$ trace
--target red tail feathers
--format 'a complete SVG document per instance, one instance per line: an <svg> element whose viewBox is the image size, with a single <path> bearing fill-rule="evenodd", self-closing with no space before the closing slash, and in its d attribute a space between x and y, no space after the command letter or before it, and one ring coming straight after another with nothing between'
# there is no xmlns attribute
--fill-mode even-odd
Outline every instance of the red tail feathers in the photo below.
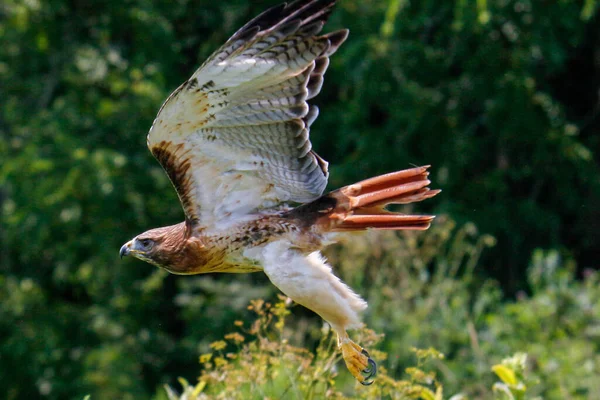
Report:
<svg viewBox="0 0 600 400"><path fill-rule="evenodd" d="M335 205L327 210L321 210L322 216L317 219L317 225L329 231L345 231L371 229L407 230L426 230L435 216L419 215L406 215L385 210L385 206L389 204L404 204L421 201L434 196L441 190L432 190L427 187L431 182L427 179L429 166L423 166L374 177L342 188L330 193L324 197L335 200Z"/></svg>

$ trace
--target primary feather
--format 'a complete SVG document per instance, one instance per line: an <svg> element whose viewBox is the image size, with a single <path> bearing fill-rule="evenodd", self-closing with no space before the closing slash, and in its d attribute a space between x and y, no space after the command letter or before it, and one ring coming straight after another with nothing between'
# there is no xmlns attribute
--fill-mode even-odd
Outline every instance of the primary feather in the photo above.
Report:
<svg viewBox="0 0 600 400"><path fill-rule="evenodd" d="M169 175L183 204L187 219L195 225L209 228L229 217L234 219L286 201L307 202L321 195L327 183L327 163L314 153L309 138L310 127L319 110L306 102L319 93L330 55L334 53L347 37L346 30L318 36L334 4L334 0L299 1L275 7L263 13L240 29L167 99L159 111L148 136L148 146Z"/></svg>

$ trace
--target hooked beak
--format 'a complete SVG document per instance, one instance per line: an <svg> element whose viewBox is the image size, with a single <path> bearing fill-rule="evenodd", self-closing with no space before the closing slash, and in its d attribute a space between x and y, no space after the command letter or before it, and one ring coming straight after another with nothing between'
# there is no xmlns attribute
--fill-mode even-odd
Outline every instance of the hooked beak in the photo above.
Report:
<svg viewBox="0 0 600 400"><path fill-rule="evenodd" d="M126 256L130 254L131 241L129 242L128 242L121 247L120 250L119 254L121 259L124 257L122 256Z"/></svg>

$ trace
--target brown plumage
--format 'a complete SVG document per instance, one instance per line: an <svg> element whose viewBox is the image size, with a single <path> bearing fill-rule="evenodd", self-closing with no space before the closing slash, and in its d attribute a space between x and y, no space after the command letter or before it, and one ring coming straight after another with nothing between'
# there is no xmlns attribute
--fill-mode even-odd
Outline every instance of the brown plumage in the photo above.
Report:
<svg viewBox="0 0 600 400"><path fill-rule="evenodd" d="M177 274L198 274L214 272L243 272L264 271L273 283L294 300L321 315L339 335L340 347L350 372L363 384L369 384L376 371L375 363L364 350L349 339L346 330L360 325L359 313L367 304L335 276L318 251L339 232L371 229L426 230L432 221L432 216L406 215L385 210L387 204L404 204L421 201L436 195L440 190L429 190L428 167L419 167L371 178L323 195L328 175L328 164L312 150L309 132L319 110L306 102L319 93L330 58L347 38L347 29L319 35L336 0L299 0L287 5L276 6L255 18L239 30L186 81L170 95L160 109L148 135L148 147L166 172L179 196L185 215L185 221L176 225L150 230L135 237L121 248L121 256L131 255Z"/></svg>

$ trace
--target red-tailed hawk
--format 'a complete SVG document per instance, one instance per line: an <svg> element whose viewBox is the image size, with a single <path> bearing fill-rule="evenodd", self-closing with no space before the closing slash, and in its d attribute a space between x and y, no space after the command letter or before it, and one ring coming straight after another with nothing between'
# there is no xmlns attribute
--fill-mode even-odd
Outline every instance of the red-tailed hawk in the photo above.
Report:
<svg viewBox="0 0 600 400"><path fill-rule="evenodd" d="M360 325L359 312L367 307L366 302L335 276L318 251L338 232L372 229L423 230L428 228L434 216L407 215L385 211L385 205L416 202L435 196L439 191L429 189L427 166L392 173L368 179L323 195L328 177L327 163L311 149L309 130L319 111L307 102L320 92L330 57L348 37L347 29L319 35L336 0L300 0L271 8L243 26L186 81L171 94L160 109L147 137L148 147L167 173L177 192L185 213L185 221L175 225L150 230L135 237L120 249L121 256L131 255L175 274L232 273L263 271L281 291L295 301L319 314L337 332L341 350L348 369L362 384L369 384L376 371L376 365L367 352L350 339L346 330Z"/></svg>

